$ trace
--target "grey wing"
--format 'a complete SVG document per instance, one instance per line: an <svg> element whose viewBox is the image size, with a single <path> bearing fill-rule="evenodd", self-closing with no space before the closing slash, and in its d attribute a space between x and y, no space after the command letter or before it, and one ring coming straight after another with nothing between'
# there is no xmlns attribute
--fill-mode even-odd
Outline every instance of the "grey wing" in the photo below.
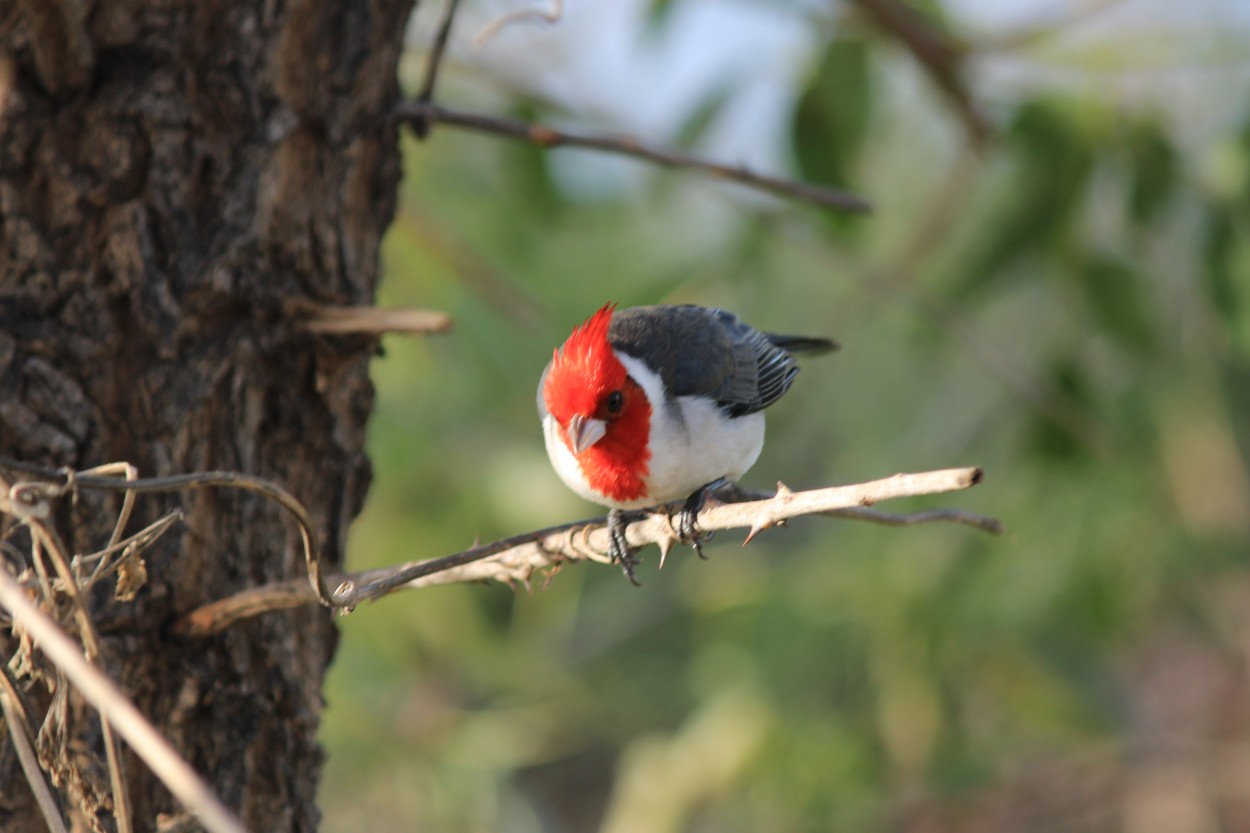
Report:
<svg viewBox="0 0 1250 833"><path fill-rule="evenodd" d="M766 335L744 323L732 314L722 310L689 305L681 306L658 305L621 310L614 317L608 337L613 346L625 353L648 360L658 371L670 396L696 395L711 398L731 416L743 416L766 408L786 392L799 368L789 353L773 344Z"/></svg>

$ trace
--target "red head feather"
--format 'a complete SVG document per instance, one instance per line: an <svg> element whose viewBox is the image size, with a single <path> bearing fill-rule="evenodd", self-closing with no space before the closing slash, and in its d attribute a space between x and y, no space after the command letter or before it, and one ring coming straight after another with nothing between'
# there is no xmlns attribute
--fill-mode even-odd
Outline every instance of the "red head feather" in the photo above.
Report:
<svg viewBox="0 0 1250 833"><path fill-rule="evenodd" d="M575 329L561 348L554 352L551 368L547 376L544 388L544 400L548 410L563 425L577 413L591 418L596 414L601 396L621 387L627 375L625 368L616 357L607 338L615 305L609 302Z"/></svg>
<svg viewBox="0 0 1250 833"><path fill-rule="evenodd" d="M645 494L646 488L642 478L648 475L650 452L647 447L651 410L645 394L617 357L607 337L616 305L608 303L575 329L560 349L556 350L544 384L543 397L547 409L565 431L574 415L607 421L607 429L604 438L578 455L578 462L591 487L613 500L620 502L636 500ZM623 405L616 413L609 410L607 403L613 392L621 393Z"/></svg>

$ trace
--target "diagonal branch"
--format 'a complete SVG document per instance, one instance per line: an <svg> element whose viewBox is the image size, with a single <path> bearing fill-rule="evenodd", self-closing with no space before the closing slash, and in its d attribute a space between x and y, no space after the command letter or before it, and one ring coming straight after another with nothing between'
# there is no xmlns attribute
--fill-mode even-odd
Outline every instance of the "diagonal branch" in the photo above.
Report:
<svg viewBox="0 0 1250 833"><path fill-rule="evenodd" d="M155 492L194 488L236 488L256 492L281 505L298 524L308 569L307 581L293 580L252 588L192 611L175 624L176 631L188 636L203 636L220 631L242 619L317 602L347 612L362 602L374 600L402 588L491 579L527 584L535 571L573 561L592 560L609 564L607 519L602 517L536 530L446 556L348 575L325 576L308 512L296 498L274 483L235 472L209 472L126 480L77 475L0 457L0 469L39 475L46 482L19 482L0 494L0 511L32 522L50 515L49 499L79 488ZM995 535L1002 531L996 519L956 510L935 510L896 516L867 508L882 500L957 491L981 482L981 468L961 468L900 475L860 484L795 492L780 484L772 495L734 488L730 502L707 505L697 518L697 526L704 532L742 528L750 529L744 545L762 531L802 515L824 515L899 526L936 522L959 522ZM655 543L662 549L660 565L678 539L670 521L671 506L633 512L626 530L627 541L636 548Z"/></svg>
<svg viewBox="0 0 1250 833"><path fill-rule="evenodd" d="M966 45L942 32L920 12L900 0L851 0L861 13L885 34L894 38L910 51L933 82L947 99L964 124L971 139L978 148L990 137L991 127L974 103L964 76L965 60L969 50Z"/></svg>
<svg viewBox="0 0 1250 833"><path fill-rule="evenodd" d="M430 102L407 100L396 106L395 114L398 119L414 126L439 123L522 140L546 148L566 146L609 152L632 157L669 167L697 170L715 177L754 188L778 196L848 213L868 213L872 208L866 200L849 192L799 181L758 173L744 166L719 163L688 153L654 147L632 138L599 133L583 133L558 130L549 126L496 116L455 110Z"/></svg>
<svg viewBox="0 0 1250 833"><path fill-rule="evenodd" d="M605 518L601 517L534 531L447 556L327 579L342 582L330 598L334 606L346 609L402 588L411 589L439 584L488 580L527 584L535 571L558 567L566 562L592 560L607 563L608 535ZM761 531L801 515L820 514L897 525L950 521L967 524L990 533L1001 533L1001 525L993 519L954 510L936 510L908 515L891 515L866 508L881 500L962 490L981 482L980 468L962 468L915 474L903 474L862 484L796 492L779 485L778 493L749 501L710 505L699 514L697 524L704 532L740 528L749 529L748 541ZM174 628L185 636L207 636L251 616L315 603L316 597L307 581L293 580L250 589L190 612ZM677 539L666 514L642 512L626 528L629 544L640 547L655 543L661 548L661 563ZM742 491L738 496L757 497L759 493Z"/></svg>

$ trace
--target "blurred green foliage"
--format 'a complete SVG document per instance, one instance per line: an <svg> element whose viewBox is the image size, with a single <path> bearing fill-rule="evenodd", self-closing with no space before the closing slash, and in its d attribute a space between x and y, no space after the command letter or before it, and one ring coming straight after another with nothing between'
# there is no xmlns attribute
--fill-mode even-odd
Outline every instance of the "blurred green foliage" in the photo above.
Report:
<svg viewBox="0 0 1250 833"><path fill-rule="evenodd" d="M854 185L854 172L859 153L867 136L872 100L871 44L863 37L837 37L829 41L819 65L800 97L795 111L791 133L798 171L805 180L821 184L849 187Z"/></svg>
<svg viewBox="0 0 1250 833"><path fill-rule="evenodd" d="M1103 91L1028 85L994 103L999 134L970 167L960 165L963 137L936 94L908 98L890 78L912 71L908 56L873 35L839 32L817 53L788 130L799 171L816 180L856 185L878 205L852 237L811 209L751 200L690 174L645 171L615 198L578 199L554 175L555 156L525 146L439 128L427 145L408 144L402 209L387 242L382 304L439 308L455 317L454 333L424 340L388 338L374 368L379 400L370 439L377 478L348 550L355 569L450 553L484 540L599 513L567 492L548 467L534 410L535 383L554 346L601 303L690 302L729 307L763 328L835 336L843 351L807 362L792 392L769 414L770 440L746 484L810 487L955 465L983 465L987 481L971 492L886 507L901 510L952 504L1001 518L1009 531L998 539L958 525L895 529L808 517L740 549L730 535L711 544L707 563L676 552L661 574L650 551L635 590L614 569L574 564L528 590L459 585L396 595L350 615L327 690L325 830L531 831L1140 830L1152 796L1187 800L1212 818L1228 818L1220 791L1184 792L1193 772L1219 783L1225 743L1246 743L1250 532L1250 129L1195 141L1161 108L1127 108ZM702 135L726 96L687 119L686 139ZM677 3L656 3L652 27L664 27ZM1171 780L1148 781L1150 761L1169 763ZM515 111L544 119L542 102L524 101Z"/></svg>

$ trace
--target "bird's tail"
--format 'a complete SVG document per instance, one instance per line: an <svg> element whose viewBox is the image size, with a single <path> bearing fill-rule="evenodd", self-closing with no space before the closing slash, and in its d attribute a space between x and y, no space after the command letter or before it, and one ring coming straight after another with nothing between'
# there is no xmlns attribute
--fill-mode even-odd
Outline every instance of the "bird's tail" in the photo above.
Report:
<svg viewBox="0 0 1250 833"><path fill-rule="evenodd" d="M839 349L840 345L830 339L824 338L787 335L768 333L765 335L772 344L792 354L804 353L811 354L820 354Z"/></svg>

